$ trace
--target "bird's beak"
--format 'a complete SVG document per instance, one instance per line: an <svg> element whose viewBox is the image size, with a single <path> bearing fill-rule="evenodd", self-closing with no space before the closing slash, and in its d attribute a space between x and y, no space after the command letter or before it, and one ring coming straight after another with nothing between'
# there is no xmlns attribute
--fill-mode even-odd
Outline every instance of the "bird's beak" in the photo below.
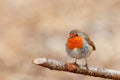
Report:
<svg viewBox="0 0 120 80"><path fill-rule="evenodd" d="M70 34L70 38L75 37L77 35L75 34Z"/></svg>

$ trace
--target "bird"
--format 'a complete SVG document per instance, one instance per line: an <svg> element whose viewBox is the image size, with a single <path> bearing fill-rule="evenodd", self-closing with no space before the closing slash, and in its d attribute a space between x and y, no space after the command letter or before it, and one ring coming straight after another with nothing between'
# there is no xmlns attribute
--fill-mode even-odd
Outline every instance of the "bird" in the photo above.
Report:
<svg viewBox="0 0 120 80"><path fill-rule="evenodd" d="M75 29L73 30L71 30L69 34L69 36L66 43L66 51L68 55L72 58L75 58L75 60L74 64L77 64L77 59L83 59L84 57L85 61L85 65L84 65L88 70L88 66L87 57L91 55L89 54L93 53L91 52L96 50L96 48L93 42L86 33L79 31L81 30Z"/></svg>

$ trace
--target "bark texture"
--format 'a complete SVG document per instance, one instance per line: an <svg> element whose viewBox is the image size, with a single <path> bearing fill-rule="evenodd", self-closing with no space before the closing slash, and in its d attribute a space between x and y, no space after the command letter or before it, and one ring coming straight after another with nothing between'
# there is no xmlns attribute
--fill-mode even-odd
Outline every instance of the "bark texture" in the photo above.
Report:
<svg viewBox="0 0 120 80"><path fill-rule="evenodd" d="M101 68L90 66L89 65L87 70L86 67L84 65L80 65L72 63L67 63L59 61L53 59L41 58L36 58L38 59L34 59L33 62L36 66L37 65L48 68L52 70L64 71L69 72L80 74L82 74L96 77L100 77L109 79L120 80L120 71L113 70L102 68Z"/></svg>

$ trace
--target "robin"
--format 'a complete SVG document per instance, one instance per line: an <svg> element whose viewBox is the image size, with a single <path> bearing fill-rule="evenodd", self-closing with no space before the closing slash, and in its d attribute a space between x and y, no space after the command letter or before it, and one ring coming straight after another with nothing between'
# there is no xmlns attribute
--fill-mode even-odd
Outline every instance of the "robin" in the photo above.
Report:
<svg viewBox="0 0 120 80"><path fill-rule="evenodd" d="M66 47L66 51L69 56L73 58L75 58L75 64L77 64L77 59L80 59L85 58L86 65L85 63L85 65L88 70L87 57L90 56L91 52L95 50L96 50L96 48L94 44L88 36L88 35L83 32L82 32L79 30L72 30L71 32L70 30L68 41L67 39Z"/></svg>

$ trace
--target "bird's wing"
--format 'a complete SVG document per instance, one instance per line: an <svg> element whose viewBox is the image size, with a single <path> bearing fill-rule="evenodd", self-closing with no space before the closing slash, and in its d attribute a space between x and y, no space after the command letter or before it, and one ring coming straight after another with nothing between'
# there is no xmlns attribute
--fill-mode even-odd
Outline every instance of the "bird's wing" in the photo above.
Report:
<svg viewBox="0 0 120 80"><path fill-rule="evenodd" d="M84 34L84 38L91 47L92 45L93 50L96 50L96 48L94 44L91 40L88 35L83 32L82 33Z"/></svg>

